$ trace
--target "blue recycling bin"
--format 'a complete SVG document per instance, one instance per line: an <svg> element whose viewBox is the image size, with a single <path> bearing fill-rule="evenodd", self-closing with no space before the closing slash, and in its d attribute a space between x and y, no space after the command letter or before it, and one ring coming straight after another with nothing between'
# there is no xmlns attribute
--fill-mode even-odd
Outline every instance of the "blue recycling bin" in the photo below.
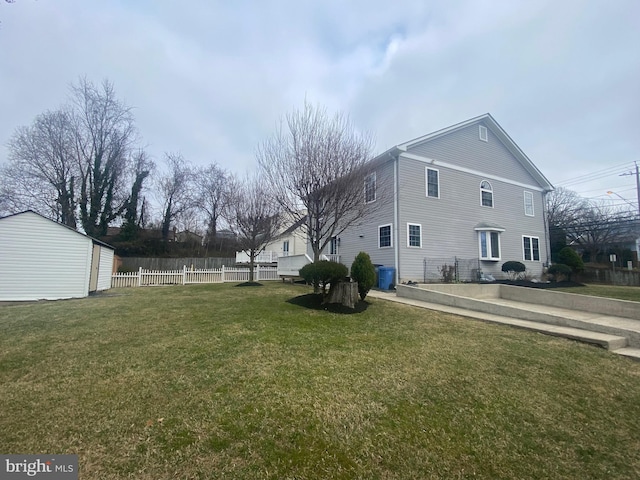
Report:
<svg viewBox="0 0 640 480"><path fill-rule="evenodd" d="M378 277L379 279L378 284L378 288L385 290L390 290L394 286L395 278L395 267L386 267L382 266L378 268Z"/></svg>

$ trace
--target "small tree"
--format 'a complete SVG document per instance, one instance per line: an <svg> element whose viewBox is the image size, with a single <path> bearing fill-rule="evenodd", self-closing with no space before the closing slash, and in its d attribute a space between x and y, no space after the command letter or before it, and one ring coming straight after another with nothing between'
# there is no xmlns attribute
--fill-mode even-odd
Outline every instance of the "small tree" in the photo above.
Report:
<svg viewBox="0 0 640 480"><path fill-rule="evenodd" d="M568 265L557 263L549 267L548 273L553 276L553 280L557 282L564 278L571 279L571 275L572 271Z"/></svg>
<svg viewBox="0 0 640 480"><path fill-rule="evenodd" d="M510 280L515 280L521 277L521 276L526 270L526 266L522 262L516 261L506 261L502 266L501 271L507 273Z"/></svg>
<svg viewBox="0 0 640 480"><path fill-rule="evenodd" d="M348 270L346 266L337 262L323 260L317 262L308 264L301 268L299 272L300 275L306 282L314 285L314 290L317 290L319 286L324 299L326 296L326 286L329 284L336 283L344 279L348 274Z"/></svg>
<svg viewBox="0 0 640 480"><path fill-rule="evenodd" d="M558 254L558 263L564 264L571 268L572 273L577 274L584 270L584 263L581 257L570 247L564 247Z"/></svg>
<svg viewBox="0 0 640 480"><path fill-rule="evenodd" d="M358 290L361 300L364 300L369 291L375 285L375 268L371 261L370 256L365 252L359 252L351 266L351 278L355 280L358 284Z"/></svg>
<svg viewBox="0 0 640 480"><path fill-rule="evenodd" d="M236 234L239 247L249 255L249 282L254 282L254 268L256 256L276 237L280 227L281 217L277 205L266 189L264 180L256 176L248 176L242 181L233 180L233 194L225 214L231 229Z"/></svg>

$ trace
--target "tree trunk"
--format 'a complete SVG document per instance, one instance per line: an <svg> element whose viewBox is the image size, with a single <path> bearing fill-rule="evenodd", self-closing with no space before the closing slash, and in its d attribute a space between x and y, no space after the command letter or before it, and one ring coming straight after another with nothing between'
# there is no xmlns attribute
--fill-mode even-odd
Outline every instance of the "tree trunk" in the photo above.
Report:
<svg viewBox="0 0 640 480"><path fill-rule="evenodd" d="M353 309L357 303L359 298L358 287L357 282L349 282L343 281L332 285L326 300L324 303L338 303Z"/></svg>

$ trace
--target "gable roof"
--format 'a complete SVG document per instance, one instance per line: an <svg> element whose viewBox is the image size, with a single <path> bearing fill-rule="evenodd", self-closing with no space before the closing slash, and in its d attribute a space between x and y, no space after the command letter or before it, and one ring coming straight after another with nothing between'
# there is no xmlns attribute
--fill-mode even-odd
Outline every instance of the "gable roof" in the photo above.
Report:
<svg viewBox="0 0 640 480"><path fill-rule="evenodd" d="M58 226L65 228L74 233L82 236L89 239L94 243L115 250L112 246L95 238L77 231L75 229L46 217L32 210L27 210L25 211L9 215L0 218L0 222L5 219L22 215L29 213L33 214Z"/></svg>
<svg viewBox="0 0 640 480"><path fill-rule="evenodd" d="M489 113L487 113L462 122L425 135L395 146L379 155L374 160L382 161L397 156L418 144L428 142L477 123L481 123L489 129L502 143L507 149L518 161L523 167L538 183L545 191L551 191L554 189L552 185L548 180L506 132Z"/></svg>

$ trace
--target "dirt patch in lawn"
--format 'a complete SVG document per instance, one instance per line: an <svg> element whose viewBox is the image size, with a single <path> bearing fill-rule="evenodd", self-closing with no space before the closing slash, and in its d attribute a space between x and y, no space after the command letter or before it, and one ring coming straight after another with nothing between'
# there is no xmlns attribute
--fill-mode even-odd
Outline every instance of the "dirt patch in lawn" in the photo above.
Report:
<svg viewBox="0 0 640 480"><path fill-rule="evenodd" d="M289 302L288 303L310 309L314 310L327 311L332 313L347 314L352 314L361 313L367 310L367 309L370 304L366 301L359 301L353 309L344 306L340 304L322 304L322 295L316 294L307 294L305 295L298 296L286 301Z"/></svg>

